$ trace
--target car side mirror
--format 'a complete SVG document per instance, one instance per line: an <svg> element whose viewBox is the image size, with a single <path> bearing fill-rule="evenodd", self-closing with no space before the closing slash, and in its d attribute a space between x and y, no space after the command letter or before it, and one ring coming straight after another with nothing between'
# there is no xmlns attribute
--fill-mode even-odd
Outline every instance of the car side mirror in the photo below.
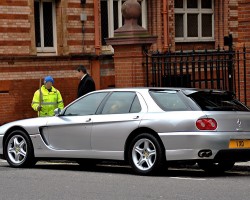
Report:
<svg viewBox="0 0 250 200"><path fill-rule="evenodd" d="M56 108L54 111L55 116L59 116L61 112L61 109L60 108Z"/></svg>

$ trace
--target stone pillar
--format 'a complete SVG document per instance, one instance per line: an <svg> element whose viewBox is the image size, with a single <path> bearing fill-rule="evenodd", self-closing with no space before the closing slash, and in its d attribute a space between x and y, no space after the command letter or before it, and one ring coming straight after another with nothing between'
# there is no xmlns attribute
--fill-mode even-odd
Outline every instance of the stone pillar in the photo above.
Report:
<svg viewBox="0 0 250 200"><path fill-rule="evenodd" d="M114 56L115 78L115 87L138 87L146 85L145 76L146 78L146 68L142 65L144 56L143 53L143 48L151 46L152 44L156 42L157 36L152 36L142 27L137 24L137 20L141 14L141 8L139 3L135 0L126 0L122 6L122 13L125 19L125 24L121 27L114 31L114 38L106 38L106 43L113 46L114 50Z"/></svg>

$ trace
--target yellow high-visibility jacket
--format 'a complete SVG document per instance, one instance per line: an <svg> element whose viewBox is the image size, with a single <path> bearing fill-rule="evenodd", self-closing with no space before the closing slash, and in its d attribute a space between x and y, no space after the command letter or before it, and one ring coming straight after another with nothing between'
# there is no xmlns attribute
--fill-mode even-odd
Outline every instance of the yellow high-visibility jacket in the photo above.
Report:
<svg viewBox="0 0 250 200"><path fill-rule="evenodd" d="M62 97L59 91L60 90L58 90L52 86L51 92L48 91L44 85L41 88L41 93L42 95L41 100L41 104L42 108L40 112L38 112L39 117L48 116L54 116L54 110L57 108L63 109L64 107L64 105ZM39 111L37 109L39 105L40 99L40 93L39 88L34 94L34 95L31 106L35 111Z"/></svg>

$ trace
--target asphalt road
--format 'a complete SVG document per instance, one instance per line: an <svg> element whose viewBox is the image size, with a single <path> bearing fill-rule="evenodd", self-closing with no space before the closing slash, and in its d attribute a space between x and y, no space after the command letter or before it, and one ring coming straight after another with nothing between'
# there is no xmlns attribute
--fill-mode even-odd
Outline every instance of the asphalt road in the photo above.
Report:
<svg viewBox="0 0 250 200"><path fill-rule="evenodd" d="M107 164L98 166L94 169L90 170L82 170L79 165L72 163L67 163L39 162L33 169L20 169L10 168L5 161L0 160L0 200L80 200L166 200L249 200L250 192L250 170L248 165L237 165L232 171L220 176L211 176L207 175L202 171L196 168L170 168L167 174L159 176L152 176L148 177L135 175L128 166L112 165Z"/></svg>

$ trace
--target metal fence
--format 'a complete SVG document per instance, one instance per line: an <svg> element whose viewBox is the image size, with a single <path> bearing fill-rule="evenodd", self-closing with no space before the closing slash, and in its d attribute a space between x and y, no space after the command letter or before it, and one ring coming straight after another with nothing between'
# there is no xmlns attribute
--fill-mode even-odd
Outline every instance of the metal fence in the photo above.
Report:
<svg viewBox="0 0 250 200"><path fill-rule="evenodd" d="M246 55L247 53L245 47L238 51L233 51L230 47L228 51L219 48L215 50L208 50L190 51L168 52L164 53L158 52L149 52L145 48L146 62L146 82L147 86L158 87L189 87L200 88L219 89L233 91L240 100L247 104L246 75L246 63L247 59Z"/></svg>

